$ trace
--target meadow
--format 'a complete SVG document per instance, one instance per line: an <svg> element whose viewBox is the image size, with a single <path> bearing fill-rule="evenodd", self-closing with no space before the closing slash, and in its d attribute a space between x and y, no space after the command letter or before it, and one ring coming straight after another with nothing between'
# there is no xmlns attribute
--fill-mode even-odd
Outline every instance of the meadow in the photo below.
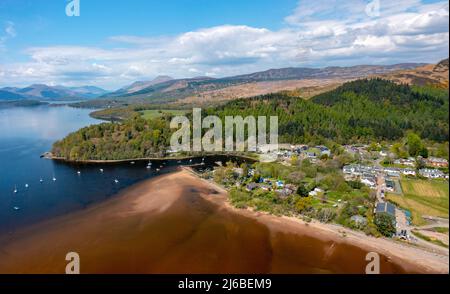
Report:
<svg viewBox="0 0 450 294"><path fill-rule="evenodd" d="M449 189L447 181L439 180L429 180L407 179L406 178L401 180L401 184L403 192L403 195L396 195L391 193L387 195L388 199L394 202L403 208L408 209L412 215L412 221L414 225L424 225L426 223L422 216L432 216L448 218L449 212Z"/></svg>
<svg viewBox="0 0 450 294"><path fill-rule="evenodd" d="M146 119L152 119L156 118L161 117L165 114L170 114L176 116L180 116L184 115L189 111L185 110L175 110L165 109L159 110L144 110L140 112L143 118Z"/></svg>

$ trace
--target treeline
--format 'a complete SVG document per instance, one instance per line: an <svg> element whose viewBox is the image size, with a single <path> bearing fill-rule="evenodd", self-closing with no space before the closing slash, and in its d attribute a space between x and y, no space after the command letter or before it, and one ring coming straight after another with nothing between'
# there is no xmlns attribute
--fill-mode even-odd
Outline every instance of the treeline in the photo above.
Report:
<svg viewBox="0 0 450 294"><path fill-rule="evenodd" d="M448 101L448 92L444 90L421 88L412 88L406 85L398 85L392 82L380 79L364 79L347 83L336 89L316 96L307 101L299 98L276 93L260 96L250 99L244 99L233 101L216 109L208 110L212 114L218 114L222 117L228 115L256 116L263 115L277 115L279 120L279 134L282 141L292 143L319 142L329 140L342 144L383 140L393 141L404 137L408 131L413 131L425 139L440 142L448 141L449 134Z"/></svg>
<svg viewBox="0 0 450 294"><path fill-rule="evenodd" d="M104 123L83 128L75 132L70 134L63 139L54 143L52 150L54 156L61 157L70 160L118 160L123 159L164 156L165 151L170 141L171 131L169 127L170 120L164 117L151 120L146 120L135 114L132 118L127 120L122 123Z"/></svg>

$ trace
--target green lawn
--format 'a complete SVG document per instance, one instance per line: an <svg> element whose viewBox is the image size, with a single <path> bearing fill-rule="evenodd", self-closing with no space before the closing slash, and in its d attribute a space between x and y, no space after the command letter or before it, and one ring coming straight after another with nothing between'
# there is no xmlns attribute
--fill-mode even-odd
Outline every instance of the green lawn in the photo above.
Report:
<svg viewBox="0 0 450 294"><path fill-rule="evenodd" d="M184 115L189 111L185 110L172 110L166 109L168 110L163 109L161 110L147 110L141 111L142 117L145 119L151 119L163 116L163 114L171 114L175 116L179 116Z"/></svg>
<svg viewBox="0 0 450 294"><path fill-rule="evenodd" d="M402 207L411 211L413 224L418 225L422 225L426 223L422 217L423 215L436 216L448 218L449 214L449 189L447 181L437 180L427 180L407 179L405 178L401 180L403 195L387 194L388 198Z"/></svg>

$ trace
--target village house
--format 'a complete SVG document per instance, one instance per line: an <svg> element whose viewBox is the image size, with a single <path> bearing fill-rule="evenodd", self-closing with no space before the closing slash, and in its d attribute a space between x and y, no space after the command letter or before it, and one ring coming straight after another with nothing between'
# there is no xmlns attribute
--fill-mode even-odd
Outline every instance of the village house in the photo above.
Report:
<svg viewBox="0 0 450 294"><path fill-rule="evenodd" d="M246 185L246 190L249 191L249 192L254 190L258 188L260 186L256 183L250 183Z"/></svg>
<svg viewBox="0 0 450 294"><path fill-rule="evenodd" d="M415 159L411 157L407 159L398 159L394 160L394 164L402 165L407 166L415 167L416 163Z"/></svg>
<svg viewBox="0 0 450 294"><path fill-rule="evenodd" d="M269 191L273 190L272 189L272 186L267 184L263 184L259 186L262 190Z"/></svg>
<svg viewBox="0 0 450 294"><path fill-rule="evenodd" d="M315 189L309 192L308 195L311 196L318 196L320 194L324 193L324 190L323 190L319 188L315 188Z"/></svg>
<svg viewBox="0 0 450 294"><path fill-rule="evenodd" d="M320 152L320 156L324 156L325 155L329 157L331 156L331 151L326 146L322 146L322 145L320 146L316 146L316 147Z"/></svg>
<svg viewBox="0 0 450 294"><path fill-rule="evenodd" d="M447 160L443 158L430 157L425 160L426 165L429 166L435 167L442 168L448 167L448 160Z"/></svg>
<svg viewBox="0 0 450 294"><path fill-rule="evenodd" d="M379 153L380 156L385 157L389 155L389 153L387 151L383 150L382 149Z"/></svg>
<svg viewBox="0 0 450 294"><path fill-rule="evenodd" d="M378 202L376 205L375 212L376 214L380 214L384 213L389 215L393 217L395 221L395 211L396 209L394 205L388 202Z"/></svg>
<svg viewBox="0 0 450 294"><path fill-rule="evenodd" d="M386 167L388 168L384 168L384 170L385 174L386 174L391 177L400 177L400 171L402 171L398 168L396 168Z"/></svg>
<svg viewBox="0 0 450 294"><path fill-rule="evenodd" d="M445 174L441 171L437 169L431 169L425 168L419 170L419 174L424 177L432 179L443 178L447 178L448 180L448 175Z"/></svg>
<svg viewBox="0 0 450 294"><path fill-rule="evenodd" d="M278 189L275 191L277 195L281 196L282 197L287 197L295 193L297 188L295 185L288 184L283 187L285 188L279 189Z"/></svg>
<svg viewBox="0 0 450 294"><path fill-rule="evenodd" d="M367 219L364 217L360 215L354 215L349 219L353 222L358 226L363 227L367 225Z"/></svg>
<svg viewBox="0 0 450 294"><path fill-rule="evenodd" d="M362 183L370 187L371 188L375 188L377 183L377 177L372 174L368 173L364 173L360 180L361 182Z"/></svg>
<svg viewBox="0 0 450 294"><path fill-rule="evenodd" d="M403 169L402 171L403 175L416 176L416 171L412 169Z"/></svg>
<svg viewBox="0 0 450 294"><path fill-rule="evenodd" d="M390 192L394 192L395 190L395 183L392 179L386 178L385 181L386 190Z"/></svg>

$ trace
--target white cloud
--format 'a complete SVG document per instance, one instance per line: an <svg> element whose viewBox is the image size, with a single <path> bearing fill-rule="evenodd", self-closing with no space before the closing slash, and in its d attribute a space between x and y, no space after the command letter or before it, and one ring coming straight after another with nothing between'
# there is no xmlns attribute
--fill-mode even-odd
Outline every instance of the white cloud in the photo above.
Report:
<svg viewBox="0 0 450 294"><path fill-rule="evenodd" d="M6 23L5 32L7 36L12 38L16 37L17 34L16 33L15 26L14 28L14 23L9 21Z"/></svg>
<svg viewBox="0 0 450 294"><path fill-rule="evenodd" d="M293 13L285 18L286 26L278 31L241 25L225 25L201 29L173 36L153 37L131 36L113 36L109 38L115 48L71 46L32 47L24 51L30 57L28 62L4 64L2 70L4 76L0 83L7 85L55 81L62 84L85 83L92 83L111 88L118 88L124 84L139 80L149 79L162 74L180 77L206 75L219 77L288 66L311 66L352 65L366 63L433 62L448 56L449 3L443 2L423 5L419 0L380 1L380 14L377 18L366 15L365 8L367 1L359 0L344 1L332 0L320 1L301 1ZM13 27L7 34L11 37L15 34Z"/></svg>
<svg viewBox="0 0 450 294"><path fill-rule="evenodd" d="M9 21L8 20L5 24L3 33L0 33L0 51L5 50L5 44L7 40L12 38L16 37L17 34L15 29L15 25L13 22Z"/></svg>

